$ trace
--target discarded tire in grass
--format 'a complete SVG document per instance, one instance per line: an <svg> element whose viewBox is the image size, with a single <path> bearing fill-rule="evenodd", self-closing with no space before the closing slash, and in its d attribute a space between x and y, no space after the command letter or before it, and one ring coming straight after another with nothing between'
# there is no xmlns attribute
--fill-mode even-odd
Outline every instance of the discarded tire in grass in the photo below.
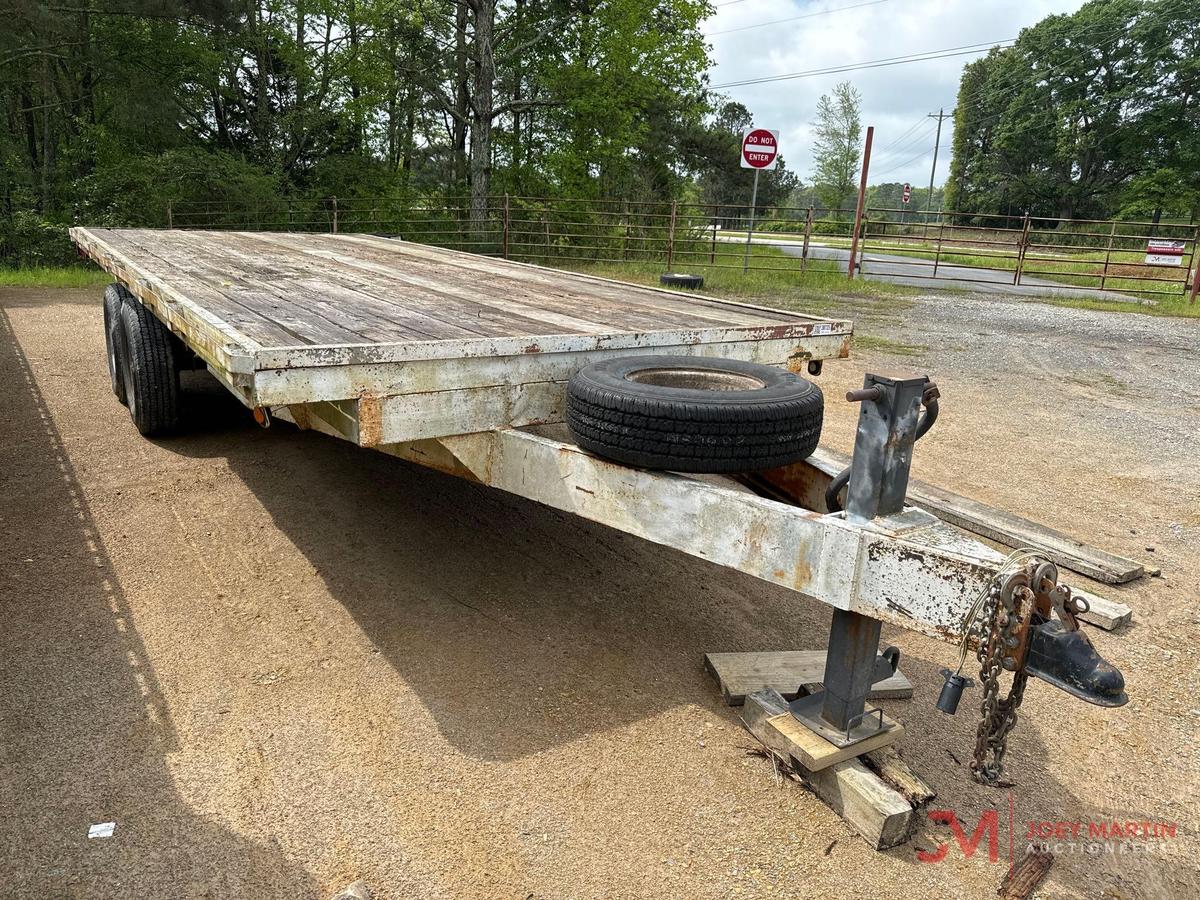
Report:
<svg viewBox="0 0 1200 900"><path fill-rule="evenodd" d="M784 370L733 360L668 356L634 356L605 360L582 369L569 380L566 416L569 429L580 447L603 457L638 467L696 473L732 473L774 468L809 457L818 445L823 419L823 394L815 384Z"/></svg>
<svg viewBox="0 0 1200 900"><path fill-rule="evenodd" d="M145 436L159 436L170 432L176 427L178 420L179 377L174 339L167 327L139 301L130 300L121 306L121 338L118 355L130 415L139 432Z"/></svg>
<svg viewBox="0 0 1200 900"><path fill-rule="evenodd" d="M103 300L103 312L107 362L112 390L122 404L127 404L125 384L120 364L119 356L121 341L121 324L120 319L121 309L128 292L122 285L115 283L105 288Z"/></svg>
<svg viewBox="0 0 1200 900"><path fill-rule="evenodd" d="M665 286L688 288L689 289L697 289L703 286L704 282L703 276L691 274L677 273L665 273L660 276L660 283Z"/></svg>

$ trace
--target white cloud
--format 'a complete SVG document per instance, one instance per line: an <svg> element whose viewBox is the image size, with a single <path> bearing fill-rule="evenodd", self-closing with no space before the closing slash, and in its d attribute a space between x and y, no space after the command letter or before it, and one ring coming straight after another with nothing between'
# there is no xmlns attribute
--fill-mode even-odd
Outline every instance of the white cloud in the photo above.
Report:
<svg viewBox="0 0 1200 900"><path fill-rule="evenodd" d="M723 34L713 33L853 5L865 0L742 0L719 7L705 25L716 65L709 71L713 85L1009 39L1048 15L1077 10L1085 0L886 0L869 6ZM870 182L907 181L922 185L929 181L936 120L923 118L943 107L950 113L955 104L962 65L978 57L973 55L722 89L721 93L746 105L760 126L781 131L781 151L789 167L808 183L811 170L812 123L818 98L841 80L850 80L863 96L863 124L876 126ZM936 181L941 184L948 174L953 120L944 121Z"/></svg>

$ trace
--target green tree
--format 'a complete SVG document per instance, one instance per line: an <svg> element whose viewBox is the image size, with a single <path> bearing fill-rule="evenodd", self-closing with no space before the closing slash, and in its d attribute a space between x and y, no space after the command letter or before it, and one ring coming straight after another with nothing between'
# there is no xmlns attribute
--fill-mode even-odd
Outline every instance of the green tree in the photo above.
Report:
<svg viewBox="0 0 1200 900"><path fill-rule="evenodd" d="M822 205L833 210L845 209L854 196L856 179L861 158L860 146L862 137L861 114L861 94L848 82L840 82L831 93L822 95L817 105L816 138L813 149L814 168L813 179L814 190Z"/></svg>
<svg viewBox="0 0 1200 900"><path fill-rule="evenodd" d="M948 205L975 212L1097 218L1140 207L1157 216L1174 199L1193 208L1200 183L1197 105L1200 98L1200 5L1156 0L1091 0L1074 13L1049 17L1023 31L1013 47L996 51L964 68L956 110ZM1173 170L1178 177L1155 173Z"/></svg>

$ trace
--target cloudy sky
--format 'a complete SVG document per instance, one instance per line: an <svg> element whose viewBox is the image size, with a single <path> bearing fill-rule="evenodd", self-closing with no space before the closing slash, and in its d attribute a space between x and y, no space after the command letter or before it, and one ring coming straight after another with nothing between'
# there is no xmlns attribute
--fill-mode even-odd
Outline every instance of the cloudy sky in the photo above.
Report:
<svg viewBox="0 0 1200 900"><path fill-rule="evenodd" d="M704 25L716 65L709 73L713 85L1005 40L1048 15L1077 10L1084 0L788 0L714 0L716 12ZM961 67L981 53L850 72L723 88L720 92L748 106L758 126L780 131L781 151L789 167L808 183L811 170L812 123L818 98L841 80L850 80L863 96L863 124L876 126L870 182L906 181L919 185L928 184L937 121L926 114L954 108ZM952 120L944 122L936 179L940 185L948 174Z"/></svg>

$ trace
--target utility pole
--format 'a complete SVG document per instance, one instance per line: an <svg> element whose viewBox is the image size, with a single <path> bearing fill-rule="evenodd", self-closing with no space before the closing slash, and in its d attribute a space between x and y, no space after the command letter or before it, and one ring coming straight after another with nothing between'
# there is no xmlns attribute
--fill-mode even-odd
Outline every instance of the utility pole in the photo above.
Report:
<svg viewBox="0 0 1200 900"><path fill-rule="evenodd" d="M942 121L952 115L944 113L944 108L940 108L937 114L928 114L928 118L935 118L938 120L937 129L935 140L935 148L929 185L929 192L927 200L927 214L926 223L928 223L928 216L931 212L934 183L938 154L940 147L940 137Z"/></svg>

